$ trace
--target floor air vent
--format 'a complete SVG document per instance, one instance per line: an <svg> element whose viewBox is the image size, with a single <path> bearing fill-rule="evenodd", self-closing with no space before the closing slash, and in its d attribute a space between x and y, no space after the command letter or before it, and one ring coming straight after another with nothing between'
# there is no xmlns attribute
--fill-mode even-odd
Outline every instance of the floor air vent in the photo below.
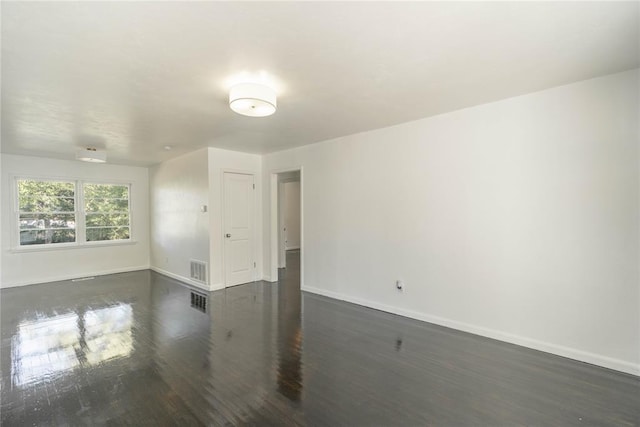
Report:
<svg viewBox="0 0 640 427"><path fill-rule="evenodd" d="M200 261L195 260L191 260L190 265L190 278L201 283L206 284L208 283L207 276L208 278L207 271L207 263Z"/></svg>
<svg viewBox="0 0 640 427"><path fill-rule="evenodd" d="M205 295L198 293L192 291L190 296L191 298L191 307L195 308L203 312L206 312L207 299L206 295Z"/></svg>

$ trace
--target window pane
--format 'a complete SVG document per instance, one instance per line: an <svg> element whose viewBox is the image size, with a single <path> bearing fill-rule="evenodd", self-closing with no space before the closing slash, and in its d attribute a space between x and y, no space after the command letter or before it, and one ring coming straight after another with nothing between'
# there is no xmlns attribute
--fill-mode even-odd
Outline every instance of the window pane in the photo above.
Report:
<svg viewBox="0 0 640 427"><path fill-rule="evenodd" d="M75 194L75 184L71 182L43 181L35 180L19 180L18 182L19 196L41 196L68 197L73 198Z"/></svg>
<svg viewBox="0 0 640 427"><path fill-rule="evenodd" d="M36 229L32 230L20 230L20 245L49 244L75 242L75 230L71 229Z"/></svg>
<svg viewBox="0 0 640 427"><path fill-rule="evenodd" d="M120 199L128 199L129 194L129 190L128 186L124 185L102 184L84 184L84 193L85 199L111 199L115 198Z"/></svg>
<svg viewBox="0 0 640 427"><path fill-rule="evenodd" d="M17 183L18 187L20 245L49 244L75 242L76 238L75 229L76 225L75 204L75 183L70 182L19 179Z"/></svg>
<svg viewBox="0 0 640 427"><path fill-rule="evenodd" d="M86 219L86 223L87 227L106 226L129 226L129 217L128 213L118 213L116 214L87 214Z"/></svg>
<svg viewBox="0 0 640 427"><path fill-rule="evenodd" d="M119 211L124 212L128 211L129 205L128 199L117 199L99 198L89 199L85 198L85 208L86 212L115 212Z"/></svg>
<svg viewBox="0 0 640 427"><path fill-rule="evenodd" d="M75 208L74 198L37 195L21 195L19 201L19 210L22 212L73 212Z"/></svg>
<svg viewBox="0 0 640 427"><path fill-rule="evenodd" d="M101 228L87 228L86 235L87 241L94 241L117 240L125 240L130 238L129 227L103 227Z"/></svg>
<svg viewBox="0 0 640 427"><path fill-rule="evenodd" d="M40 229L75 228L75 216L73 213L65 214L41 214L25 213L20 215L20 230L29 229Z"/></svg>
<svg viewBox="0 0 640 427"><path fill-rule="evenodd" d="M129 189L128 185L100 184L86 184L83 186L86 214L85 218L86 226L86 241L122 240L130 238Z"/></svg>

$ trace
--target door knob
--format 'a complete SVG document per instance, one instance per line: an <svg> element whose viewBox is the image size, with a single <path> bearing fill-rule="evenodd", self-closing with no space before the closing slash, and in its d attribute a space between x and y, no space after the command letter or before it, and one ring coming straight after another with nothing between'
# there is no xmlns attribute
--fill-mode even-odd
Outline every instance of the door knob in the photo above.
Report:
<svg viewBox="0 0 640 427"><path fill-rule="evenodd" d="M227 233L225 236L226 238L230 238L231 236L232 235Z"/></svg>

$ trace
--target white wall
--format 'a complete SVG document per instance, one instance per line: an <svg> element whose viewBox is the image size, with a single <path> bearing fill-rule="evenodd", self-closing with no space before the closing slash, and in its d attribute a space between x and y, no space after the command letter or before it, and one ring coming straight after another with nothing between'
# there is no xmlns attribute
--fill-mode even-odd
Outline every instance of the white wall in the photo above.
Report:
<svg viewBox="0 0 640 427"><path fill-rule="evenodd" d="M209 197L211 201L210 212L210 221L211 239L210 243L211 289L220 289L225 287L224 280L224 252L223 223L224 213L222 209L223 205L223 172L232 172L254 174L256 187L255 194L255 238L254 243L255 261L257 265L255 280L262 280L262 224L260 220L262 213L261 191L262 185L261 175L262 165L262 160L260 155L244 153L214 148L208 148L209 170Z"/></svg>
<svg viewBox="0 0 640 427"><path fill-rule="evenodd" d="M149 237L148 218L149 214L148 193L148 168L133 167L104 164L94 164L54 159L3 154L1 159L2 235L2 270L1 287L7 287L61 280L149 268ZM131 227L133 244L70 248L20 251L14 250L18 242L12 236L15 231L15 204L13 199L15 195L15 176L126 182L131 183L131 204L132 208Z"/></svg>
<svg viewBox="0 0 640 427"><path fill-rule="evenodd" d="M0 205L0 248L4 253L5 248L3 243L5 239L4 238L2 230L4 229L3 222L3 210ZM4 204L3 198L5 193L4 188L1 182L3 174L2 173L2 154L0 153L0 201L2 201L1 205L3 206ZM3 258L0 253L0 288L2 287L3 279L3 273L2 266ZM2 145L0 137L0 151ZM1 88L0 91L1 94Z"/></svg>
<svg viewBox="0 0 640 427"><path fill-rule="evenodd" d="M640 375L639 200L638 69L594 79L374 131L354 135L264 156L264 180L275 170L304 167L304 290L326 295ZM264 188L265 273L270 267L270 189ZM395 290L395 279L406 281L405 292Z"/></svg>
<svg viewBox="0 0 640 427"><path fill-rule="evenodd" d="M262 253L261 222L257 220L261 214L260 186L261 178L261 157L257 155L212 148L205 148L162 163L152 168L150 173L151 191L151 265L154 270L194 285L202 287L202 285L189 279L189 263L191 259L209 262L209 290L224 288L223 218L223 175L224 171L248 173L254 174L256 183L256 201L255 252L257 266L256 280L261 279L262 263ZM201 211L202 205L207 205L207 213Z"/></svg>
<svg viewBox="0 0 640 427"><path fill-rule="evenodd" d="M286 236L285 249L287 250L300 248L300 181L284 182L283 185L283 202L284 214L284 225L286 228Z"/></svg>
<svg viewBox="0 0 640 427"><path fill-rule="evenodd" d="M150 197L151 213L150 217L151 237L150 243L151 257L151 268L162 273L194 285L207 288L205 286L190 280L190 260L209 262L209 213L200 211L203 205L209 205L208 154L206 148L164 162L150 169Z"/></svg>

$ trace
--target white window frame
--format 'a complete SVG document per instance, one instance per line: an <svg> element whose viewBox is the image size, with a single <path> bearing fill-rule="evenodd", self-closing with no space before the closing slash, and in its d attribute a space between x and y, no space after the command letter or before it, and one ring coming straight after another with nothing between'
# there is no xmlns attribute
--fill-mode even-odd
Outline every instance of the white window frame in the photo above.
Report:
<svg viewBox="0 0 640 427"><path fill-rule="evenodd" d="M77 186L76 180L67 178L42 178L16 177L13 181L14 197L13 197L15 209L14 210L14 220L13 225L16 229L15 238L15 247L23 250L30 247L37 248L42 248L51 246L68 247L77 245L78 241L78 222L79 212ZM71 242L48 244L20 245L20 212L19 197L18 182L22 180L26 180L46 182L60 182L74 184L74 211L73 211L75 222L75 242Z"/></svg>
<svg viewBox="0 0 640 427"><path fill-rule="evenodd" d="M58 250L136 244L133 223L133 212L132 191L133 183L129 181L84 179L72 177L39 176L31 175L14 175L11 180L12 184L13 217L12 228L12 252L24 252ZM61 182L74 183L74 197L76 232L76 241L63 243L23 245L20 244L20 216L18 182L22 180ZM84 203L84 184L96 184L128 186L129 239L93 241L86 241L86 215Z"/></svg>
<svg viewBox="0 0 640 427"><path fill-rule="evenodd" d="M81 190L79 198L81 203L80 209L81 219L81 227L82 241L86 245L104 244L107 242L111 242L115 243L120 242L128 242L132 240L132 220L131 197L131 183L120 183L103 181L87 180L79 181L77 185L81 187ZM87 212L85 211L84 188L84 184L109 185L126 186L128 190L128 212L129 222L128 226L129 230L129 238L127 239L93 241L86 241L86 229L87 231L86 220Z"/></svg>

